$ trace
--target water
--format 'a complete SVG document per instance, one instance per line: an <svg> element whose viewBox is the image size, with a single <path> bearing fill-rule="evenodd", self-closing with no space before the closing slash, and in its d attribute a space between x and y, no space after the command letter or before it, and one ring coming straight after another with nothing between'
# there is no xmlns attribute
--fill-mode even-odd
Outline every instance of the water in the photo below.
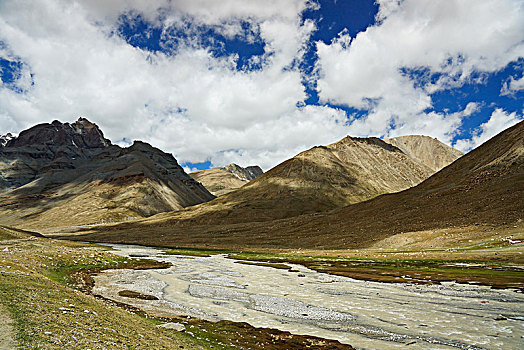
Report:
<svg viewBox="0 0 524 350"><path fill-rule="evenodd" d="M248 323L256 327L276 328L280 330L338 340L358 348L371 349L405 348L409 344L409 349L523 349L524 339L524 296L511 290L493 290L488 287L449 283L438 285L419 285L365 281L319 273L299 265L288 264L297 272L253 265L241 264L222 255L207 257L190 257L165 255L161 249L124 245L114 245L117 254L124 256L139 255L156 260L173 263L173 267L161 270L108 270L95 277L94 293L139 307L157 316L186 315L209 320L228 320ZM148 301L118 296L120 290L131 290L155 296L160 300Z"/></svg>

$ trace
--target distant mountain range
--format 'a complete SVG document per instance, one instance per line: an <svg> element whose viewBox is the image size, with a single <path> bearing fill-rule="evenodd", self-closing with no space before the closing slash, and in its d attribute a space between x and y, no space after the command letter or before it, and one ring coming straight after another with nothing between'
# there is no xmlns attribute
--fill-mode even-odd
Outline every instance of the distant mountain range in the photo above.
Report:
<svg viewBox="0 0 524 350"><path fill-rule="evenodd" d="M72 237L112 242L155 244L162 241L164 245L229 247L314 248L337 249L383 246L387 242L392 249L397 242L392 236L401 235L415 241L431 236L434 242L445 241L456 234L453 240L466 244L480 234L496 238L499 231L512 227L521 227L524 206L524 121L503 132L471 152L459 158L431 176L433 170L445 165L461 154L434 139L422 136L403 137L385 140L370 138L361 139L348 137L332 145L312 148L275 167L237 190L206 203L174 212L162 213L143 220L76 231Z"/></svg>
<svg viewBox="0 0 524 350"><path fill-rule="evenodd" d="M440 230L468 230L475 233L474 227L520 227L524 207L524 122L515 125L466 155L427 136L406 136L388 139L347 137L330 145L313 147L265 172L256 166L243 168L235 164L186 174L174 157L138 140L127 149L111 144L96 125L82 118L72 124L57 122L38 125L20 133L18 137L10 135L1 138L0 153L0 224L82 240L176 246L303 248L343 249L401 244L396 237L409 237L413 240L424 239L429 231L438 236Z"/></svg>
<svg viewBox="0 0 524 350"><path fill-rule="evenodd" d="M179 209L211 200L215 197L202 185L185 173L172 155L163 152L146 143L138 141L126 149L110 143L98 126L81 117L72 124L55 121L51 123L37 125L20 133L18 137L6 136L0 149L0 223L28 226L41 230L47 227L74 226L104 222L115 222L148 216L161 212Z"/></svg>
<svg viewBox="0 0 524 350"><path fill-rule="evenodd" d="M231 192L241 187L250 181L261 175L263 172L259 166L249 166L245 168L233 163L226 166L193 172L189 174L192 177L197 181L203 184L213 195L218 196Z"/></svg>

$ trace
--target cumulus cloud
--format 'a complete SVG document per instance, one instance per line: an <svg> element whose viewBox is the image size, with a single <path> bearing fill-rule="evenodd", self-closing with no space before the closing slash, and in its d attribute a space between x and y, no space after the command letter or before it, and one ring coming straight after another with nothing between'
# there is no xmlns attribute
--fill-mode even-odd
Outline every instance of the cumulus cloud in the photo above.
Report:
<svg viewBox="0 0 524 350"><path fill-rule="evenodd" d="M18 132L37 123L55 120L70 121L82 115L100 125L105 134L117 144L126 145L133 139L140 139L173 154L181 163L210 161L217 166L235 162L243 166L257 164L266 169L314 145L334 142L346 135L373 136L423 133L451 142L464 118L479 109L475 102L454 113L427 112L432 106L431 93L463 84L477 71L494 72L523 54L524 25L522 3L517 1L448 1L444 2L380 0L376 25L352 38L343 31L330 45L317 43L318 62L314 76L306 76L299 68L317 24L301 17L304 10L319 8L313 0L223 0L150 0L50 0L44 1L0 0L0 57L17 65L16 80L0 83L0 132ZM239 55L233 52L215 53L202 33L207 30L242 42L262 45L262 52L252 57L247 67L238 67ZM147 23L149 31L159 31L161 51L132 46L119 31L123 23L136 24L139 19ZM321 102L344 105L370 111L359 119L331 105L306 105L307 93L304 83L317 81ZM440 74L439 78L415 83L410 73L413 69ZM507 89L519 89L520 80L507 82ZM175 38L177 30L186 34Z"/></svg>
<svg viewBox="0 0 524 350"><path fill-rule="evenodd" d="M479 146L499 133L521 121L524 120L524 115L520 115L515 112L509 113L498 107L491 115L488 121L480 125L477 129L473 131L470 139L461 139L456 141L454 147L464 152L466 152Z"/></svg>
<svg viewBox="0 0 524 350"><path fill-rule="evenodd" d="M503 84L500 94L504 96L507 95L513 95L517 92L523 90L524 90L524 76L520 77L522 78L516 79L514 77L510 77L510 79Z"/></svg>
<svg viewBox="0 0 524 350"><path fill-rule="evenodd" d="M300 72L292 63L303 55L305 46L315 28L314 22L301 20L301 12L316 5L305 0L261 2L255 1L132 1L4 1L0 5L0 23L1 57L22 62L23 68L15 89L4 84L0 88L0 130L18 131L36 123L55 119L70 121L77 116L85 116L98 123L109 138L120 144L126 144L125 140L142 139L175 154L180 162L198 162L210 159L216 166L235 160L242 164L258 163L267 169L295 150L317 140L332 141L334 128L337 136L343 134L344 124L324 115L339 112L321 108L318 115L311 115L310 108L296 108L307 97ZM264 54L260 58L261 70L238 70L236 66L237 55L231 54L217 57L207 47L189 42L182 43L175 52L151 52L129 45L116 31L121 15L127 13L138 14L168 34L168 28L179 22L213 26L216 31L228 32L230 36L257 35L264 44ZM306 142L296 132L303 125L332 134L316 135ZM237 23L250 23L248 33Z"/></svg>
<svg viewBox="0 0 524 350"><path fill-rule="evenodd" d="M524 3L517 0L460 0L439 2L428 0L381 0L376 24L353 38L343 32L329 44L318 42L318 92L322 101L371 111L366 119L355 121L357 127L366 134L391 135L401 130L420 131L450 141L460 123L460 116L426 111L433 107L432 94L437 91L458 87L472 79L474 73L483 72L491 73L501 69L511 62L524 55ZM436 82L428 78L437 75Z"/></svg>

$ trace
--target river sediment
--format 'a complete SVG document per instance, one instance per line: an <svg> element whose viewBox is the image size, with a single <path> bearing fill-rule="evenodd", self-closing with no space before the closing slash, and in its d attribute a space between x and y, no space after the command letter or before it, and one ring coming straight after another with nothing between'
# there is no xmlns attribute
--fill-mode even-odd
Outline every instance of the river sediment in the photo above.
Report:
<svg viewBox="0 0 524 350"><path fill-rule="evenodd" d="M453 283L422 285L365 281L320 273L300 265L291 265L289 270L249 264L239 264L223 255L215 255L208 257L194 257L167 255L160 249L145 247L115 245L115 253L125 256L139 256L173 264L171 268L154 270L107 270L94 277L95 281L93 293L123 303L135 306L150 314L161 317L189 316L211 321L225 320L248 323L255 327L270 328L328 339L333 339L360 348L388 349L409 346L413 349L506 349L518 348L524 339L524 296L512 290ZM130 292L149 297L132 298Z"/></svg>

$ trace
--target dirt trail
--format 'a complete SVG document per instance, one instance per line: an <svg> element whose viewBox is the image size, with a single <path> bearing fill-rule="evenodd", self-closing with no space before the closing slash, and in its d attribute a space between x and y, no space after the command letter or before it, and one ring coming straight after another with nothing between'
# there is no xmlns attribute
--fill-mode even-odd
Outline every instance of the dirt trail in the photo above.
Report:
<svg viewBox="0 0 524 350"><path fill-rule="evenodd" d="M0 305L0 349L4 350L8 350L15 349L15 344L14 340L12 336L12 327L11 325L12 321L9 314Z"/></svg>

